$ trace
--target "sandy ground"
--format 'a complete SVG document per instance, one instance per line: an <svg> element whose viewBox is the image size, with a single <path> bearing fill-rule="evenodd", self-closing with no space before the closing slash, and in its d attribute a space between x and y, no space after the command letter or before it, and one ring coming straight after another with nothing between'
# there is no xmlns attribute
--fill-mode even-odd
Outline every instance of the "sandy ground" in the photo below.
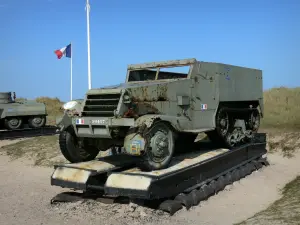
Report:
<svg viewBox="0 0 300 225"><path fill-rule="evenodd" d="M299 163L300 157L300 153L296 153L295 157L291 159L285 158L276 153L268 156L271 166L253 173L240 181L226 187L226 189L197 206L193 207L189 210L181 210L171 217L165 214L158 212L132 204L128 205L107 205L93 201L69 203L65 203L58 205L51 205L50 200L58 193L69 190L56 187L50 186L50 177L53 170L48 168L34 167L30 166L31 162L27 160L19 160L11 161L6 155L0 155L0 185L1 189L0 196L0 216L2 225L25 224L35 225L36 224L47 224L51 225L64 224L101 224L105 225L112 224L116 225L133 224L163 224L167 225L210 224L210 225L217 224L225 225L240 222L254 215L255 213L267 208L267 206L280 197L279 189L294 178L300 173L300 168ZM0 141L0 147L6 144L12 143L12 141Z"/></svg>

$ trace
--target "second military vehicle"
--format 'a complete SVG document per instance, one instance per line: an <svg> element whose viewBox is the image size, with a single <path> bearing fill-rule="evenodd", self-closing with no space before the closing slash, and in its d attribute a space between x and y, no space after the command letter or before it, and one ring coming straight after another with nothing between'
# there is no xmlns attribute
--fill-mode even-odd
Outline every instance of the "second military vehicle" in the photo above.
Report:
<svg viewBox="0 0 300 225"><path fill-rule="evenodd" d="M104 151L111 147L124 147L126 153L140 157L140 168L148 170L156 170L168 167L175 151L183 151L191 146L199 132L205 132L211 141L222 145L228 148L232 148L252 140L254 134L258 130L263 113L263 101L262 70L253 69L225 64L198 61L193 59L173 60L141 64L129 65L125 83L114 86L88 90L83 103L71 102L66 104L65 109L70 112L65 114L59 140L61 150L66 159L72 162L79 162L92 160L98 155L99 151ZM187 65L190 70L186 73L177 73L163 70L172 67L182 67Z"/></svg>
<svg viewBox="0 0 300 225"><path fill-rule="evenodd" d="M31 128L37 128L44 127L46 123L46 116L47 116L45 104L36 102L37 101L29 100L16 101L16 96L15 92L0 92L0 126L10 130L21 129L25 123Z"/></svg>

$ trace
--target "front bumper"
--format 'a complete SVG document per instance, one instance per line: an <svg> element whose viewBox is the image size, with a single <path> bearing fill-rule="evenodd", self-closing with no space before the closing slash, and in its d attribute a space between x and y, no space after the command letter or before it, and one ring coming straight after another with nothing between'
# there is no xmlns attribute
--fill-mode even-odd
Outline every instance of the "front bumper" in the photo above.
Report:
<svg viewBox="0 0 300 225"><path fill-rule="evenodd" d="M112 138L110 130L116 127L129 127L134 126L135 122L133 118L117 118L97 117L83 117L79 118L74 118L72 122L75 131L77 136L80 137L101 138Z"/></svg>

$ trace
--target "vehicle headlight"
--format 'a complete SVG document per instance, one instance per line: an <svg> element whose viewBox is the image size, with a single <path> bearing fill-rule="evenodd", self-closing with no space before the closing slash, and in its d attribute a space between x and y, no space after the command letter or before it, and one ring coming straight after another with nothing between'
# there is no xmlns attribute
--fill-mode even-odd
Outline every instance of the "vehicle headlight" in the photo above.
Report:
<svg viewBox="0 0 300 225"><path fill-rule="evenodd" d="M74 109L73 108L79 103L75 101L71 101L66 103L63 105L63 108L66 110Z"/></svg>

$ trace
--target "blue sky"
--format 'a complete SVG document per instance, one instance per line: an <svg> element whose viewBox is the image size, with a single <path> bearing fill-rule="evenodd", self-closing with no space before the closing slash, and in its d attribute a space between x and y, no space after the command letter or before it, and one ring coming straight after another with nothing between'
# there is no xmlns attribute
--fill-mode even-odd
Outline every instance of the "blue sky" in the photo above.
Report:
<svg viewBox="0 0 300 225"><path fill-rule="evenodd" d="M219 1L209 1L193 0L187 1L171 0L155 0L149 1L125 0L90 0L91 8L90 20L91 38L91 60L92 84L93 88L120 83L125 80L127 64L154 61L195 57L199 60L225 63L262 69L265 89L277 86L287 86L291 87L300 86L300 76L298 66L300 62L300 0L265 0L239 1L235 0ZM73 98L82 98L88 89L87 70L87 46L85 0L0 0L0 48L2 53L0 57L0 91L16 91L18 97L34 98L38 96L58 97L65 101L70 99L70 60L65 58L58 60L53 51L63 47L72 41L73 47Z"/></svg>

